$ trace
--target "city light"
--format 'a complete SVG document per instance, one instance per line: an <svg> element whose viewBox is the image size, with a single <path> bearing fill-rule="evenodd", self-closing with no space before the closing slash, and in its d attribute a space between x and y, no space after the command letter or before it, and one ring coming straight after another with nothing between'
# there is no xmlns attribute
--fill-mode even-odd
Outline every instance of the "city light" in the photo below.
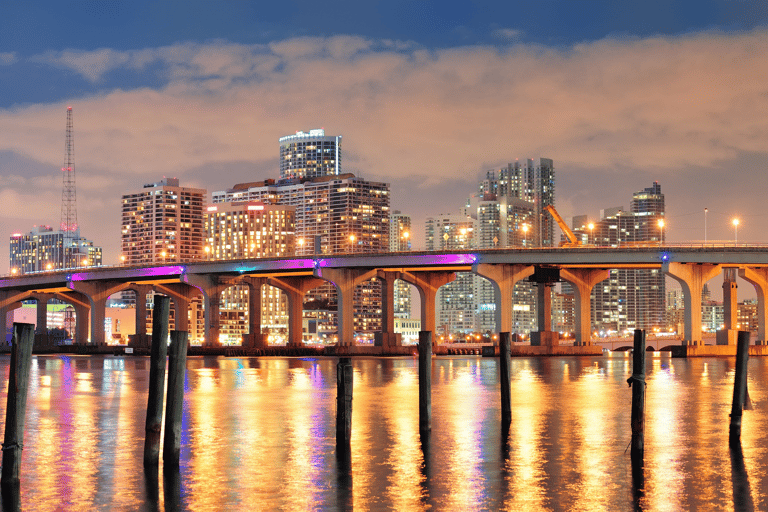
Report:
<svg viewBox="0 0 768 512"><path fill-rule="evenodd" d="M732 222L732 223L734 227L734 243L737 244L738 242L738 227L740 222L738 218L734 218Z"/></svg>

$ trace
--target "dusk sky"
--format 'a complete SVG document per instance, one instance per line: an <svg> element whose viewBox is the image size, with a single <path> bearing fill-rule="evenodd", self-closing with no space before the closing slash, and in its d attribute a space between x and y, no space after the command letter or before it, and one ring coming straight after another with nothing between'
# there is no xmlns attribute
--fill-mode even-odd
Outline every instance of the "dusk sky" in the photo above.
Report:
<svg viewBox="0 0 768 512"><path fill-rule="evenodd" d="M4 236L60 221L66 109L73 106L78 210L81 234L104 247L104 264L120 261L120 196L166 176L179 178L182 185L222 191L237 183L278 177L278 137L315 128L343 136L343 171L392 184L392 208L413 215L415 248L422 248L425 217L455 211L475 192L480 173L516 159L552 157L556 168L556 206L564 218L584 213L597 218L602 207L629 206L632 193L659 181L666 197L668 241L704 240L704 208L709 208L707 239L733 241L732 217L739 216L738 241L767 243L768 134L768 4L764 1L716 0L460 2L456 1L252 2L67 0L5 3L0 22L0 232ZM0 269L8 268L8 248L0 252Z"/></svg>

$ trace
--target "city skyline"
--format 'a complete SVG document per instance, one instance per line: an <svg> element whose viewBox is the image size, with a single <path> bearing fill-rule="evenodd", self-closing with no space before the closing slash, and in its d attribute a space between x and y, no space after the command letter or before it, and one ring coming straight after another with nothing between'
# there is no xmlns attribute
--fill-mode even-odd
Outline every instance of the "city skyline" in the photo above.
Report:
<svg viewBox="0 0 768 512"><path fill-rule="evenodd" d="M238 183L279 177L278 137L319 127L345 138L344 170L364 179L392 183L392 207L413 217L415 250L425 245L417 238L426 217L452 211L472 193L480 174L518 159L550 157L558 166L558 210L568 221L575 213L596 216L606 204L623 201L644 182L663 181L668 203L666 236L669 241L703 240L706 216L708 240L733 240L732 216L740 216L739 242L766 242L760 191L765 189L768 167L765 83L768 15L755 2L701 2L676 2L640 7L618 1L628 14L620 15L612 2L598 2L578 13L564 2L550 2L536 14L515 1L509 4L447 3L396 4L385 10L383 4L351 7L336 21L304 4L301 14L290 20L269 7L257 20L251 3L214 15L192 2L187 13L160 30L156 24L171 19L172 9L97 3L42 13L40 6L11 6L0 26L0 68L5 78L0 86L0 162L2 210L0 227L6 234L29 231L34 225L55 224L59 218L64 137L63 112L71 105L77 114L78 212L83 235L104 247L104 264L119 263L120 195L164 176L179 178L185 185L214 191ZM354 20L366 15L376 22L366 29ZM96 27L95 36L86 36L85 27ZM9 268L5 251L0 266Z"/></svg>

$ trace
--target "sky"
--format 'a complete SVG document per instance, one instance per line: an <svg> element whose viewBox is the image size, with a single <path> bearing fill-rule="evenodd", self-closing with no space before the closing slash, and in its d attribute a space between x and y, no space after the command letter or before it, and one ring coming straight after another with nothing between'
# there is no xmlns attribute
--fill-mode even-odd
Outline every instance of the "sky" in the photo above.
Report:
<svg viewBox="0 0 768 512"><path fill-rule="evenodd" d="M423 248L423 224L427 216L456 212L476 190L480 174L518 159L553 158L556 170L555 206L563 217L586 214L599 219L600 209L628 205L633 193L659 182L666 197L668 241L735 240L755 243L768 242L768 214L764 210L768 180L768 5L767 1L718 0L579 1L559 0L476 2L416 0L314 2L65 0L25 2L13 0L3 5L0 34L0 237L60 223L67 106L73 107L78 219L82 235L104 248L104 264L120 262L120 198L166 176L179 178L181 185L219 191L240 183L278 177L279 137L316 128L343 137L343 171L391 184L391 207L413 216L414 249ZM8 269L8 252L0 250L0 274ZM741 220L737 232L730 222L735 216Z"/></svg>

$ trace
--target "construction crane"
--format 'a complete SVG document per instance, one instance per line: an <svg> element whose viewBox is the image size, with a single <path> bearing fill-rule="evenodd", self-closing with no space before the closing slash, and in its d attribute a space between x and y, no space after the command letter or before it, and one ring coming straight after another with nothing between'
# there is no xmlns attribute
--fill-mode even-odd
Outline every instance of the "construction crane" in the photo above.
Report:
<svg viewBox="0 0 768 512"><path fill-rule="evenodd" d="M544 208L553 218L558 224L562 231L569 240L569 242L563 242L559 245L562 247L578 247L583 245L582 243L571 230L556 210L552 205L546 205Z"/></svg>

